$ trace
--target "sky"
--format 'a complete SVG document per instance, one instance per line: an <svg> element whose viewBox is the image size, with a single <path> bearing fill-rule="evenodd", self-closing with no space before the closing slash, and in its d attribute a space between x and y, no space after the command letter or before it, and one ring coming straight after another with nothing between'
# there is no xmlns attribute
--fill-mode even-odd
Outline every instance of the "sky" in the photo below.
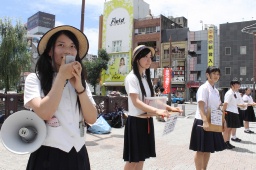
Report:
<svg viewBox="0 0 256 170"><path fill-rule="evenodd" d="M256 20L256 0L143 0L150 5L151 13L154 16L158 16L161 14L167 17L168 16L178 17L182 16L188 19L188 26L190 31L196 31L201 30L204 24L213 24L219 28L219 24L245 21ZM71 25L80 29L81 13L81 8L82 0L33 0L35 1L27 0L2 0L0 7L0 18L10 17L14 22L19 19L22 23L26 23L28 18L39 11L54 14L56 19L55 26L64 25ZM99 16L103 14L104 4L105 0L85 0L84 28L84 32L88 38L90 46L89 50L89 54L97 55L98 39Z"/></svg>

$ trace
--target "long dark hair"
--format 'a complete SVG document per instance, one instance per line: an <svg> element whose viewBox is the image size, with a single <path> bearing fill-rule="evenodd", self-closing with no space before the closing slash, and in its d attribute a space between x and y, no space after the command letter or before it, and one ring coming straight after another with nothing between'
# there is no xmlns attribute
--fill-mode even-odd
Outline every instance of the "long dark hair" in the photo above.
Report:
<svg viewBox="0 0 256 170"><path fill-rule="evenodd" d="M138 63L137 61L144 57L150 52L152 52L147 48L146 48L142 50L136 55L134 60L132 64L134 74L135 74L139 81L141 92L142 90L142 99L144 100L145 95L146 97L146 92L141 79L142 78L139 72ZM145 70L146 77L151 93L151 97L155 96L154 95L154 92L153 87L150 76L150 68L149 68Z"/></svg>
<svg viewBox="0 0 256 170"><path fill-rule="evenodd" d="M72 40L75 45L77 50L77 54L75 60L77 61L81 64L82 68L81 77L81 81L84 88L86 88L85 79L85 73L86 75L85 69L78 54L79 54L79 43L75 35L71 32L66 30L62 30L54 34L49 40L43 53L39 58L36 64L35 71L36 74L40 81L41 87L42 90L45 96L48 94L51 89L56 70L56 64L54 58L54 53L52 57L48 56L51 49L54 51L55 49L55 44L58 37L63 34L65 35ZM77 96L77 100L79 107L79 111L81 108L81 106L79 98ZM63 87L64 89L64 84Z"/></svg>

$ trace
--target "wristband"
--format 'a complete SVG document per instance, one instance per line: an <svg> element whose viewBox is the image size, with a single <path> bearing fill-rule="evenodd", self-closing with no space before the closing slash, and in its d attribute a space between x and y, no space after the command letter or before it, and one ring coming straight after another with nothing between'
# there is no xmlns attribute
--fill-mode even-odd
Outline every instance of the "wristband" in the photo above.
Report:
<svg viewBox="0 0 256 170"><path fill-rule="evenodd" d="M80 92L79 93L76 89L75 92L76 90L77 95L79 95L85 92L85 88Z"/></svg>

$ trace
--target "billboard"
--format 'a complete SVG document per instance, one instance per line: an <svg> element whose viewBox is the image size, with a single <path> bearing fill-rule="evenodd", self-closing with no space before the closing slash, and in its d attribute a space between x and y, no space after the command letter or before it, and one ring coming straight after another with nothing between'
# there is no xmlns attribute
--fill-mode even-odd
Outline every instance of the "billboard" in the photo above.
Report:
<svg viewBox="0 0 256 170"><path fill-rule="evenodd" d="M101 77L102 83L106 84L106 82L110 84L117 82L123 82L126 76L131 69L131 56L132 42L133 20L133 5L132 1L120 0L114 0L112 1L106 2L104 7L102 37L102 46L110 56L110 59L108 63L108 69L103 71Z"/></svg>

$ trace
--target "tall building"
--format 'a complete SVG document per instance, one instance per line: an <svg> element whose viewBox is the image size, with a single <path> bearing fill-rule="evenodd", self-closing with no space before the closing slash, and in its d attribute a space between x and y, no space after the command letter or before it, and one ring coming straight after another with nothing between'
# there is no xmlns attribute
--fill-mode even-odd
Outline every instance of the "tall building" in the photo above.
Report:
<svg viewBox="0 0 256 170"><path fill-rule="evenodd" d="M188 89L187 90L187 100L191 97L194 101L195 99L197 90L202 83L206 81L205 71L208 66L219 66L219 43L218 30L216 26L212 25L206 25L205 29L204 30L196 31L190 31L188 34L188 47L189 53L187 57L187 61L188 65L187 66L187 83L186 85Z"/></svg>
<svg viewBox="0 0 256 170"><path fill-rule="evenodd" d="M162 36L161 34L162 40L161 49L162 53L161 58L161 68L170 67L172 68L171 92L172 94L176 94L177 96L185 98L186 96L186 76L187 67L186 58L188 54L188 46L187 42L188 38L188 33L189 29L187 28L176 28L172 29L167 29L162 31ZM170 38L171 36L171 40L170 42ZM171 52L170 50L171 47ZM170 57L171 54L171 59Z"/></svg>
<svg viewBox="0 0 256 170"><path fill-rule="evenodd" d="M251 21L248 21L229 23L220 24L220 68L222 73L221 77L220 86L225 92L230 86L230 81L235 79L241 82L241 88L249 87L253 89L253 85L255 85L256 63L255 57L256 53L255 51L256 47L256 43L254 40L254 35L245 33L241 31L243 28L256 23L256 19Z"/></svg>
<svg viewBox="0 0 256 170"><path fill-rule="evenodd" d="M133 0L129 1L125 0L113 0L104 3L104 11L102 16L100 16L99 33L99 48L105 49L110 56L110 60L108 64L108 70L102 72L101 79L102 90L102 94L106 94L106 91L117 90L124 91L124 80L126 76L131 70L131 64L132 50L138 45L144 44L155 48L156 52L156 57L152 65L152 78L155 82L155 76L156 68L160 67L161 45L161 31L165 29L177 28L182 26L175 23L166 17L162 15L155 17L151 14L148 4L142 0ZM122 62L126 67L126 69L119 70Z"/></svg>
<svg viewBox="0 0 256 170"><path fill-rule="evenodd" d="M187 28L188 24L188 22L186 18L184 17L175 17L175 18L172 16L167 17L170 19L171 19L171 20L179 25L184 28Z"/></svg>
<svg viewBox="0 0 256 170"><path fill-rule="evenodd" d="M38 43L42 36L42 35L55 26L55 15L50 14L39 11L27 19L27 41L28 45L27 48L30 53L31 51L31 67L30 72L34 72L35 70L35 65L38 59L37 47Z"/></svg>
<svg viewBox="0 0 256 170"><path fill-rule="evenodd" d="M39 11L40 12L35 13L35 14L28 18L27 24L27 28L28 34L36 34L40 35L43 34L55 26L55 15L50 14Z"/></svg>

